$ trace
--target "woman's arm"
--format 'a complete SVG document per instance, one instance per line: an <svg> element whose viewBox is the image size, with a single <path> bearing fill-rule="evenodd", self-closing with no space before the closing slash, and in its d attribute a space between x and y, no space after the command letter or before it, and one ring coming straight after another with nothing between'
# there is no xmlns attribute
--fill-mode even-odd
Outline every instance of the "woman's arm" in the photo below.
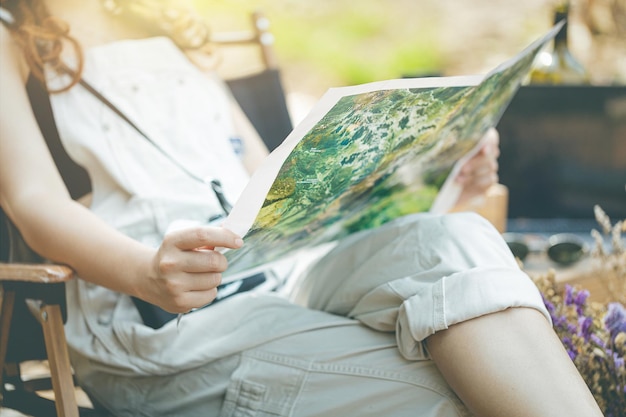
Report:
<svg viewBox="0 0 626 417"><path fill-rule="evenodd" d="M33 250L53 261L70 265L81 278L114 290L137 296L173 312L183 312L210 302L215 296L217 286L227 265L224 257L215 251L195 249L219 246L236 248L243 244L239 238L225 229L207 227L178 232L168 235L158 250L147 247L114 230L83 206L72 200L56 168L31 110L25 88L25 73L20 54L6 29L0 24L0 153L0 204Z"/></svg>

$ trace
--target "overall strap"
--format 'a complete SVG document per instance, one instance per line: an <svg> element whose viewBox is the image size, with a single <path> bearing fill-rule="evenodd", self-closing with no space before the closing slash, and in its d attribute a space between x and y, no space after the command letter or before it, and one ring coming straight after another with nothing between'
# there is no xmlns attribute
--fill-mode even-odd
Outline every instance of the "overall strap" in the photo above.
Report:
<svg viewBox="0 0 626 417"><path fill-rule="evenodd" d="M158 151L187 175L199 183L210 185L219 203L225 214L229 214L232 206L226 198L220 181L216 179L207 180L200 177L188 170L185 166L175 159L145 133L134 123L116 106L101 93L83 78L79 78L79 84L105 105L127 123L155 149ZM64 65L63 70L71 76L75 73Z"/></svg>
<svg viewBox="0 0 626 417"><path fill-rule="evenodd" d="M43 83L31 74L28 79L26 88L30 103L32 109L42 134L50 151L57 168L72 198L77 199L91 192L92 187L90 179L86 170L72 159L67 152L59 136L50 101L49 93Z"/></svg>
<svg viewBox="0 0 626 417"><path fill-rule="evenodd" d="M208 182L191 172L183 165L171 156L132 121L116 106L101 93L83 78L79 78L79 84L100 101L123 120L158 151L187 175L199 182L206 184L208 184ZM75 72L71 69L64 65L62 67L64 72L75 77Z"/></svg>
<svg viewBox="0 0 626 417"><path fill-rule="evenodd" d="M67 153L60 139L54 118L47 89L44 83L30 73L26 85L26 89L31 107L40 130L50 151L57 168L72 198L76 199L88 194L91 190L91 182L88 174L86 170L75 162ZM10 12L5 8L0 7L0 20L7 28L11 29L14 24L14 20Z"/></svg>

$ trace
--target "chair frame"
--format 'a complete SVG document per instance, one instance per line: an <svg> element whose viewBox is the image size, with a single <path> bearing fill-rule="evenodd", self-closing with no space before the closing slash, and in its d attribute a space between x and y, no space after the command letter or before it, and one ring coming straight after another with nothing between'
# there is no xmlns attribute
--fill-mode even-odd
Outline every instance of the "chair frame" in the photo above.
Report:
<svg viewBox="0 0 626 417"><path fill-rule="evenodd" d="M70 268L60 265L8 264L0 264L0 290L2 294L0 300L0 367L3 371L0 375L0 384L9 383L21 385L21 390L35 394L36 390L40 388L38 381L22 381L18 364L6 364L6 357L16 297L19 290L19 284L25 283L48 286L62 284L73 278L74 274ZM42 328L51 376L51 382L55 400L55 408L58 416L79 417L79 410L75 394L73 376L65 337L62 307L64 297L57 301L52 296L38 302L33 301L28 303L30 311L40 324ZM3 390L3 404L8 399L4 397L10 393Z"/></svg>
<svg viewBox="0 0 626 417"><path fill-rule="evenodd" d="M274 49L274 37L270 30L270 25L269 20L261 11L254 11L251 15L253 29L248 31L224 32L215 33L211 35L211 42L220 46L235 46L258 45L260 49L262 61L266 69L278 69L278 61Z"/></svg>

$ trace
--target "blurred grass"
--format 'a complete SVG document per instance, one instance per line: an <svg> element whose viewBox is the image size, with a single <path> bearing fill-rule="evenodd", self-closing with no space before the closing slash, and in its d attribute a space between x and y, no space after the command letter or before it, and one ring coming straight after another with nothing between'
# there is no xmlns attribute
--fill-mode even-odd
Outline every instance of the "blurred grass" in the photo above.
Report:
<svg viewBox="0 0 626 417"><path fill-rule="evenodd" d="M318 96L330 87L355 84L392 78L438 74L449 75L484 73L514 55L548 30L552 22L551 10L554 0L527 0L520 2L505 0L475 0L464 2L451 0L192 0L215 32L250 29L250 12L260 9L269 18L275 39L275 47L287 90ZM615 54L626 42L616 43L617 47L606 48L602 37L594 38L583 24L584 14L583 3L590 0L576 0L570 23L570 47L579 60L590 69L598 83L619 82L626 79L626 59ZM222 75L245 73L251 61L250 50L236 59L224 58L220 67Z"/></svg>
<svg viewBox="0 0 626 417"><path fill-rule="evenodd" d="M331 86L355 84L407 75L438 73L444 64L441 51L435 39L436 29L426 17L410 16L416 9L409 6L408 14L402 16L403 8L390 7L387 1L371 0L358 2L321 0L314 2L291 0L232 0L228 1L196 1L198 9L206 16L215 31L249 27L248 15L252 11L258 9L263 11L271 21L271 30L276 39L275 48L282 65L300 69L303 75L302 82L314 89L316 84L325 84L326 88Z"/></svg>
<svg viewBox="0 0 626 417"><path fill-rule="evenodd" d="M441 56L432 40L432 30L423 26L402 29L394 24L395 17L381 2L367 2L365 6L348 10L340 9L324 14L315 19L300 19L291 15L284 19L275 15L274 25L277 41L276 45L278 53L287 61L308 62L314 66L314 70L328 77L337 79L341 84L356 84L379 79L394 78L407 73L436 71L441 65Z"/></svg>

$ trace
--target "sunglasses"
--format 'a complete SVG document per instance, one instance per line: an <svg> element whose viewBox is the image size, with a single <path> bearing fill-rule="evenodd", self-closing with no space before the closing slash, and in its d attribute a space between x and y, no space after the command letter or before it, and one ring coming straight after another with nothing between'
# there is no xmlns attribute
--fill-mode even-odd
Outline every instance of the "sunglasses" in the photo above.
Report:
<svg viewBox="0 0 626 417"><path fill-rule="evenodd" d="M588 247L586 243L580 236L569 233L564 233L556 234L546 238L536 235L528 235L517 233L504 233L503 237L513 255L521 261L525 260L529 254L533 253L540 254L545 254L550 260L559 265L566 266L576 263L584 257L588 251Z"/></svg>

